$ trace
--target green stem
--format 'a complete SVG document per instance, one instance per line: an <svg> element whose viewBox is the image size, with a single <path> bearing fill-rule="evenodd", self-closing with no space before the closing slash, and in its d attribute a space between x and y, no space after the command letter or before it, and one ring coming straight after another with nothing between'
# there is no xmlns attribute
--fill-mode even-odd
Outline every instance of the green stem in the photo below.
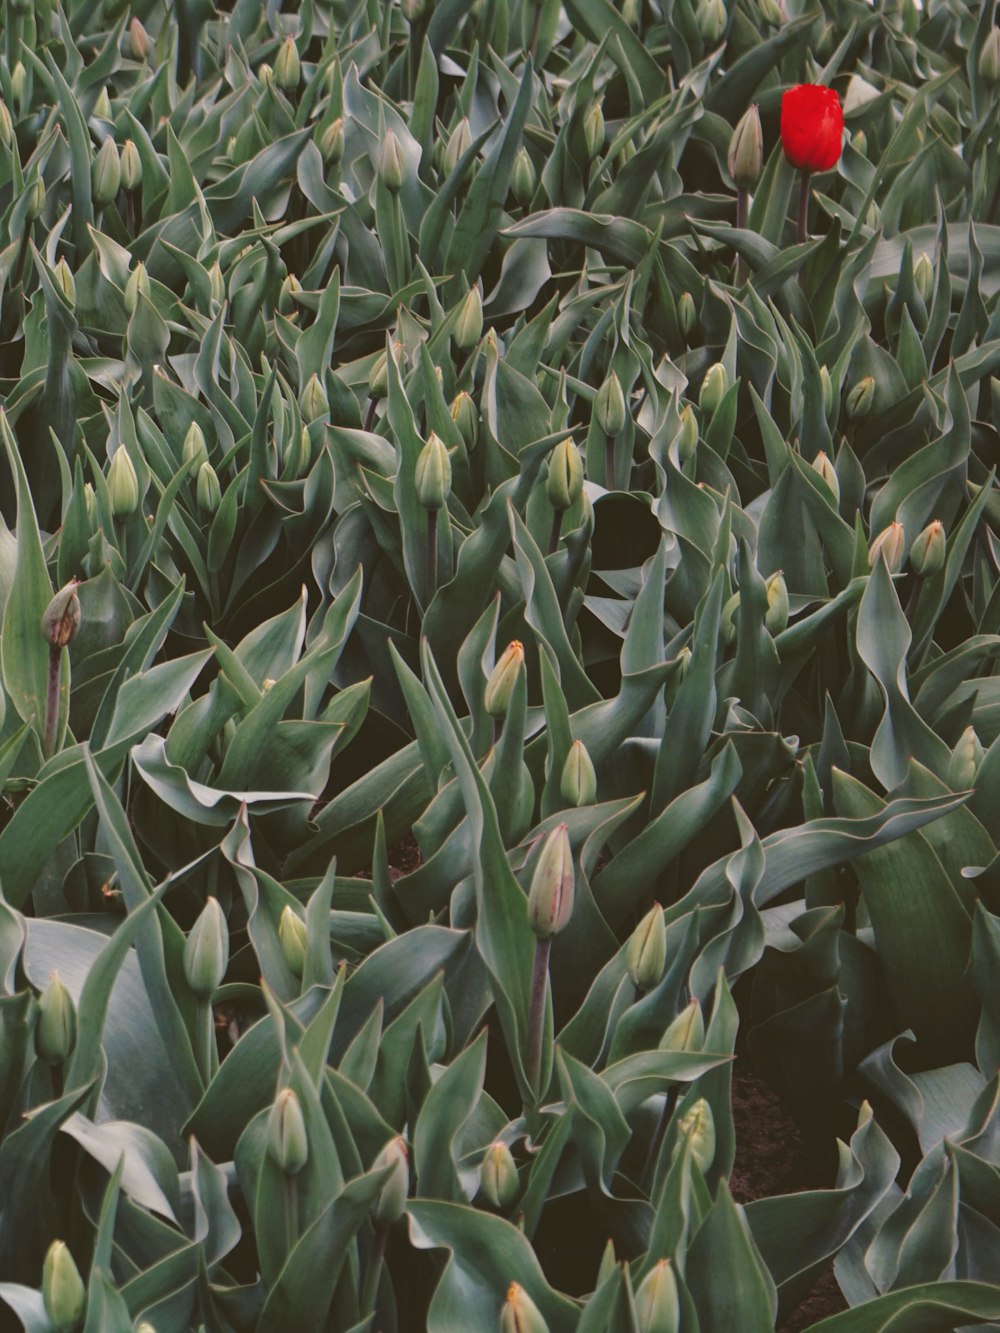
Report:
<svg viewBox="0 0 1000 1333"><path fill-rule="evenodd" d="M375 395L370 395L363 429L370 433L375 423L377 410L378 400Z"/></svg>
<svg viewBox="0 0 1000 1333"><path fill-rule="evenodd" d="M61 663L63 649L50 646L43 743L43 754L45 759L51 758L55 752L56 747L60 708Z"/></svg>
<svg viewBox="0 0 1000 1333"><path fill-rule="evenodd" d="M210 1000L199 996L196 1000L195 1027L195 1059L205 1087L207 1088L217 1068L213 1008Z"/></svg>
<svg viewBox="0 0 1000 1333"><path fill-rule="evenodd" d="M388 1234L388 1226L384 1223L375 1223L374 1231L360 1304L362 1315L366 1316L375 1311Z"/></svg>
<svg viewBox="0 0 1000 1333"><path fill-rule="evenodd" d="M286 1172L284 1176L284 1201L287 1253L291 1253L298 1239L298 1199L295 1176Z"/></svg>
<svg viewBox="0 0 1000 1333"><path fill-rule="evenodd" d="M740 230L747 228L749 209L749 192L744 188L738 186L736 200L736 228ZM737 252L735 267L734 281L736 286L742 286L747 276L747 267L746 262L742 255Z"/></svg>
<svg viewBox="0 0 1000 1333"><path fill-rule="evenodd" d="M615 490L615 439L611 436L605 436L605 486L608 491Z"/></svg>
<svg viewBox="0 0 1000 1333"><path fill-rule="evenodd" d="M548 985L549 960L551 948L551 937L536 939L531 982L528 1028L527 1076L530 1087L537 1101L541 1100L544 1090L540 1085L542 1076L542 1056L545 1021L545 1002Z"/></svg>
<svg viewBox="0 0 1000 1333"><path fill-rule="evenodd" d="M533 62L537 53L538 40L540 33L540 24L543 0L535 0L534 10L531 33L529 39L528 52Z"/></svg>
<svg viewBox="0 0 1000 1333"><path fill-rule="evenodd" d="M798 208L798 242L803 243L809 240L808 227L808 216L811 187L811 173L803 171L800 177L800 188Z"/></svg>
<svg viewBox="0 0 1000 1333"><path fill-rule="evenodd" d="M427 521L426 552L428 579L428 605L436 592L438 580L438 510L431 509L427 511Z"/></svg>
<svg viewBox="0 0 1000 1333"><path fill-rule="evenodd" d="M563 511L559 509L555 509L553 515L553 519L551 528L547 553L551 555L557 551L560 539Z"/></svg>

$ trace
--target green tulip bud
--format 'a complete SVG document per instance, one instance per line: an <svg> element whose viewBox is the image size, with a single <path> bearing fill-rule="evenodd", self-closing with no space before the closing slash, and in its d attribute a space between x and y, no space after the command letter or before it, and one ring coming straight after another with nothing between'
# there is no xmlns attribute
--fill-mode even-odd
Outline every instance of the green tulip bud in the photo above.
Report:
<svg viewBox="0 0 1000 1333"><path fill-rule="evenodd" d="M49 1247L44 1260L42 1276L42 1294L45 1311L52 1326L59 1333L69 1333L78 1326L86 1306L86 1293L79 1271L65 1242L55 1239Z"/></svg>
<svg viewBox="0 0 1000 1333"><path fill-rule="evenodd" d="M985 756L985 752L973 726L969 725L963 732L951 753L946 775L948 784L953 791L964 791L972 789L980 766Z"/></svg>
<svg viewBox="0 0 1000 1333"><path fill-rule="evenodd" d="M94 106L93 115L96 118L110 120L113 115L112 108L107 88L103 85Z"/></svg>
<svg viewBox="0 0 1000 1333"><path fill-rule="evenodd" d="M145 61L149 54L151 47L151 41L148 33L143 24L137 17L133 17L129 25L127 46L129 55L136 61Z"/></svg>
<svg viewBox="0 0 1000 1333"><path fill-rule="evenodd" d="M72 997L60 978L57 971L53 971L47 984L40 994L38 1002L38 1017L35 1032L35 1043L38 1056L46 1065L55 1066L63 1064L75 1048L77 1031L77 1013Z"/></svg>
<svg viewBox="0 0 1000 1333"><path fill-rule="evenodd" d="M148 1320L143 1320L136 1326L135 1333L158 1333L154 1326Z"/></svg>
<svg viewBox="0 0 1000 1333"><path fill-rule="evenodd" d="M483 313L482 300L478 287L474 285L466 295L459 310L454 329L453 336L455 345L460 352L470 352L478 343L482 335L483 327Z"/></svg>
<svg viewBox="0 0 1000 1333"><path fill-rule="evenodd" d="M229 949L229 937L226 919L216 898L210 896L190 932L185 943L183 958L185 974L189 986L195 995L208 1000L221 983L228 963Z"/></svg>
<svg viewBox="0 0 1000 1333"><path fill-rule="evenodd" d="M850 141L852 146L862 157L866 156L867 148L867 136L863 130L859 129L851 135Z"/></svg>
<svg viewBox="0 0 1000 1333"><path fill-rule="evenodd" d="M778 0L758 0L758 11L763 24L773 27L779 27L782 22L782 12Z"/></svg>
<svg viewBox="0 0 1000 1333"><path fill-rule="evenodd" d="M302 291L302 285L295 274L289 273L284 279L279 290L278 305L278 312L287 317L294 317L297 309L294 299L295 295Z"/></svg>
<svg viewBox="0 0 1000 1333"><path fill-rule="evenodd" d="M27 198L25 210L26 221L31 222L40 216L44 208L46 197L46 192L44 183L39 176L26 191Z"/></svg>
<svg viewBox="0 0 1000 1333"><path fill-rule="evenodd" d="M301 76L301 63L296 44L292 36L288 36L281 45L274 66L274 79L277 87L283 91L292 91L298 87Z"/></svg>
<svg viewBox="0 0 1000 1333"><path fill-rule="evenodd" d="M716 1142L714 1119L710 1105L704 1098L698 1098L678 1122L677 1138L673 1155L675 1159L687 1144L693 1158L704 1173L708 1170L715 1156Z"/></svg>
<svg viewBox="0 0 1000 1333"><path fill-rule="evenodd" d="M426 444L417 458L415 472L415 483L418 500L425 509L435 511L445 506L451 490L451 466L448 450L438 435L432 431Z"/></svg>
<svg viewBox="0 0 1000 1333"><path fill-rule="evenodd" d="M693 295L688 291L684 291L679 298L677 305L678 321L682 337L687 338L693 328L696 321L697 314Z"/></svg>
<svg viewBox="0 0 1000 1333"><path fill-rule="evenodd" d="M209 267L210 293L211 302L221 305L225 298L225 284L221 268L217 260Z"/></svg>
<svg viewBox="0 0 1000 1333"><path fill-rule="evenodd" d="M129 316L134 314L139 302L140 294L150 300L151 288L144 261L138 260L126 283L124 295L124 303L126 311Z"/></svg>
<svg viewBox="0 0 1000 1333"><path fill-rule="evenodd" d="M401 189L406 175L405 162L399 140L393 131L387 130L379 148L378 161L378 174L385 188L391 193L395 194Z"/></svg>
<svg viewBox="0 0 1000 1333"><path fill-rule="evenodd" d="M575 873L567 825L563 822L550 832L543 845L535 866L527 901L528 920L532 930L538 938L545 939L557 934L567 925L573 910L575 891Z"/></svg>
<svg viewBox="0 0 1000 1333"><path fill-rule="evenodd" d="M642 13L642 0L623 0L621 12L621 16L623 20L633 31L637 30L641 21Z"/></svg>
<svg viewBox="0 0 1000 1333"><path fill-rule="evenodd" d="M442 167L445 175L450 175L469 148L472 142L471 126L468 117L462 117L449 138L443 157Z"/></svg>
<svg viewBox="0 0 1000 1333"><path fill-rule="evenodd" d="M694 457L697 450L699 435L698 423L693 410L690 404L686 404L680 414L680 430L678 436L678 458L682 465L686 464Z"/></svg>
<svg viewBox="0 0 1000 1333"><path fill-rule="evenodd" d="M765 627L772 636L781 633L787 626L790 612L787 586L782 571L778 570L770 576L766 583L767 609L765 615Z"/></svg>
<svg viewBox="0 0 1000 1333"><path fill-rule="evenodd" d="M847 397L846 404L846 410L849 420L853 421L863 419L870 411L874 400L875 382L873 376L865 376L852 388Z"/></svg>
<svg viewBox="0 0 1000 1333"><path fill-rule="evenodd" d="M594 403L594 414L599 427L606 437L616 437L624 430L626 419L626 404L621 384L616 372L613 370L598 390Z"/></svg>
<svg viewBox="0 0 1000 1333"><path fill-rule="evenodd" d="M116 517L127 517L137 510L139 502L138 478L134 466L126 448L119 445L111 461L108 474L108 487L110 495L112 514Z"/></svg>
<svg viewBox="0 0 1000 1333"><path fill-rule="evenodd" d="M946 552L946 537L943 524L938 520L934 520L923 529L914 540L909 555L910 566L914 573L921 577L931 577L943 568Z"/></svg>
<svg viewBox="0 0 1000 1333"><path fill-rule="evenodd" d="M699 396L699 405L705 414L710 417L715 413L729 387L728 373L725 366L722 362L717 362L710 366L704 377Z"/></svg>
<svg viewBox="0 0 1000 1333"><path fill-rule="evenodd" d="M901 24L903 32L910 37L914 36L918 30L923 16L922 11L916 0L900 0L900 6Z"/></svg>
<svg viewBox="0 0 1000 1333"><path fill-rule="evenodd" d="M899 522L893 522L875 537L869 548L869 566L873 568L880 555L884 558L890 574L896 574L902 567L905 550L905 537L903 525Z"/></svg>
<svg viewBox="0 0 1000 1333"><path fill-rule="evenodd" d="M583 135L589 159L592 160L597 157L604 145L606 131L601 99L597 99L591 103L583 118Z"/></svg>
<svg viewBox="0 0 1000 1333"><path fill-rule="evenodd" d="M262 62L258 68L257 74L260 84L266 89L273 89L275 85L273 66L268 62Z"/></svg>
<svg viewBox="0 0 1000 1333"><path fill-rule="evenodd" d="M302 978L308 945L308 937L305 923L290 905L285 905L279 920L278 934L285 960L293 974L298 978Z"/></svg>
<svg viewBox="0 0 1000 1333"><path fill-rule="evenodd" d="M1000 84L1000 28L993 26L989 31L982 46L978 62L978 72L983 81L992 87Z"/></svg>
<svg viewBox="0 0 1000 1333"><path fill-rule="evenodd" d="M384 350L377 357L373 363L368 377L368 392L371 397L380 400L386 398L388 390L387 354Z"/></svg>
<svg viewBox="0 0 1000 1333"><path fill-rule="evenodd" d="M637 1289L635 1297L636 1325L640 1333L676 1333L680 1325L680 1308L676 1277L669 1259L663 1258L647 1274Z"/></svg>
<svg viewBox="0 0 1000 1333"><path fill-rule="evenodd" d="M15 143L15 133L13 119L9 109L4 101L0 97L0 144L6 149L12 149Z"/></svg>
<svg viewBox="0 0 1000 1333"><path fill-rule="evenodd" d="M659 1049L677 1051L694 1051L702 1049L705 1033L704 1021L700 1004L697 999L692 999L682 1012L670 1023L659 1043Z"/></svg>
<svg viewBox="0 0 1000 1333"><path fill-rule="evenodd" d="M20 114L24 112L27 93L27 73L23 62L18 59L11 72L11 88L15 103Z"/></svg>
<svg viewBox="0 0 1000 1333"><path fill-rule="evenodd" d="M196 500L199 508L209 515L215 514L221 503L221 489L219 479L214 469L210 463L206 461L201 464L196 477Z"/></svg>
<svg viewBox="0 0 1000 1333"><path fill-rule="evenodd" d="M537 1306L525 1290L515 1281L509 1287L499 1323L499 1333L548 1333L548 1326Z"/></svg>
<svg viewBox="0 0 1000 1333"><path fill-rule="evenodd" d="M300 403L303 418L309 425L326 416L329 411L329 403L326 393L317 373L314 372L310 377L302 393Z"/></svg>
<svg viewBox="0 0 1000 1333"><path fill-rule="evenodd" d="M837 474L832 462L824 451L820 451L812 461L811 466L819 475L832 493L835 504L839 503L840 493L840 486Z"/></svg>
<svg viewBox="0 0 1000 1333"><path fill-rule="evenodd" d="M666 964L666 930L663 911L659 903L655 903L638 925L629 940L626 951L626 966L632 983L638 990L647 991L658 985L662 978Z"/></svg>
<svg viewBox="0 0 1000 1333"><path fill-rule="evenodd" d="M933 294L935 282L934 271L930 256L924 251L918 258L914 266L913 272L914 284L919 295L926 305L930 303Z"/></svg>
<svg viewBox="0 0 1000 1333"><path fill-rule="evenodd" d="M577 739L570 745L560 778L560 794L568 806L579 807L595 803L597 791L597 780L595 768L586 746L581 739Z"/></svg>
<svg viewBox="0 0 1000 1333"><path fill-rule="evenodd" d="M121 152L120 161L122 186L129 191L135 190L141 183L142 173L142 163L137 147L132 139L126 139Z"/></svg>
<svg viewBox="0 0 1000 1333"><path fill-rule="evenodd" d="M819 374L824 414L829 419L833 409L833 385L829 370L826 365L820 365Z"/></svg>
<svg viewBox="0 0 1000 1333"><path fill-rule="evenodd" d="M84 485L84 499L88 521L93 525L96 515L96 497L93 485L87 481Z"/></svg>
<svg viewBox="0 0 1000 1333"><path fill-rule="evenodd" d="M374 1168L392 1167L392 1171L379 1193L372 1208L372 1218L378 1224L389 1225L404 1214L409 1188L409 1157L404 1137L398 1136L388 1142L375 1160Z"/></svg>
<svg viewBox="0 0 1000 1333"><path fill-rule="evenodd" d="M724 33L728 22L728 15L723 0L700 0L695 12L696 25L703 40L707 46L712 47L718 44Z"/></svg>
<svg viewBox="0 0 1000 1333"><path fill-rule="evenodd" d="M451 405L451 416L461 434L467 449L474 448L478 438L479 418L475 403L469 394L463 390L457 394Z"/></svg>
<svg viewBox="0 0 1000 1333"><path fill-rule="evenodd" d="M537 185L537 174L530 155L523 146L516 155L512 171L511 183L514 196L517 202L523 206L527 206L534 195Z"/></svg>
<svg viewBox="0 0 1000 1333"><path fill-rule="evenodd" d="M738 188L748 191L754 189L760 179L763 169L763 142L761 122L758 108L754 103L742 116L733 133L730 143L727 163L729 172Z"/></svg>
<svg viewBox="0 0 1000 1333"><path fill-rule="evenodd" d="M737 634L737 616L740 603L740 594L737 590L725 603L722 610L720 620L720 636L723 644L729 646L735 641Z"/></svg>
<svg viewBox="0 0 1000 1333"><path fill-rule="evenodd" d="M344 122L342 117L336 117L326 128L320 137L319 146L322 157L326 166L330 167L338 165L343 157L345 145Z"/></svg>
<svg viewBox="0 0 1000 1333"><path fill-rule="evenodd" d="M503 718L506 714L516 681L524 668L524 651L522 642L515 640L510 642L493 669L486 685L484 697L484 705L489 715L495 718Z"/></svg>
<svg viewBox="0 0 1000 1333"><path fill-rule="evenodd" d="M79 628L81 617L81 608L76 590L78 582L74 577L51 599L43 615L41 622L42 633L51 648L60 649L67 646L75 637Z"/></svg>
<svg viewBox="0 0 1000 1333"><path fill-rule="evenodd" d="M547 499L555 510L564 511L572 506L579 497L583 488L583 465L579 450L571 438L567 437L555 446L550 456L546 484Z"/></svg>
<svg viewBox="0 0 1000 1333"><path fill-rule="evenodd" d="M519 1192L519 1179L516 1165L508 1145L501 1141L496 1141L487 1148L480 1167L480 1193L495 1208L503 1210L511 1205Z"/></svg>
<svg viewBox="0 0 1000 1333"><path fill-rule="evenodd" d="M401 0L401 7L404 17L411 25L419 21L423 16L426 11L426 0Z"/></svg>
<svg viewBox="0 0 1000 1333"><path fill-rule="evenodd" d="M186 432L182 449L182 460L190 475L196 475L202 464L208 462L208 455L206 443L203 431L197 422L193 421Z"/></svg>
<svg viewBox="0 0 1000 1333"><path fill-rule="evenodd" d="M76 286L73 274L64 258L60 258L53 272L57 284L62 291L71 307L75 306L76 298Z"/></svg>
<svg viewBox="0 0 1000 1333"><path fill-rule="evenodd" d="M109 137L102 144L92 164L92 192L94 204L98 207L105 207L111 204L117 195L121 184L121 169L118 149L113 139Z"/></svg>
<svg viewBox="0 0 1000 1333"><path fill-rule="evenodd" d="M267 1130L267 1152L274 1162L286 1175L293 1176L299 1173L308 1161L309 1147L305 1122L299 1098L292 1088L286 1087L278 1093L268 1115Z"/></svg>

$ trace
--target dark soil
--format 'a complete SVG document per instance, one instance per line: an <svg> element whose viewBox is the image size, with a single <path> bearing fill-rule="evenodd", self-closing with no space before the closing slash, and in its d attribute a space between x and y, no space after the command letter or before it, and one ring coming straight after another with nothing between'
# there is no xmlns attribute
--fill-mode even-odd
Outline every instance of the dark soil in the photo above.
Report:
<svg viewBox="0 0 1000 1333"><path fill-rule="evenodd" d="M736 1202L747 1203L758 1198L833 1186L833 1160L806 1142L792 1118L772 1089L755 1073L745 1055L736 1060L733 1078L733 1110L736 1139L736 1159L729 1184ZM777 1333L800 1333L821 1320L848 1308L834 1277L831 1264L823 1273L807 1297L779 1324Z"/></svg>

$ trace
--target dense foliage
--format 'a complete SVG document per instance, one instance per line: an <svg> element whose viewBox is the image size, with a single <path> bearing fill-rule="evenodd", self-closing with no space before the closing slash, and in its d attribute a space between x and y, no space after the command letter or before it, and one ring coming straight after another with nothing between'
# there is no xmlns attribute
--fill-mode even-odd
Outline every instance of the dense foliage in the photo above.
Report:
<svg viewBox="0 0 1000 1333"><path fill-rule="evenodd" d="M773 1330L831 1262L850 1309L814 1326L835 1333L1000 1327L1000 493L1000 45L995 0L651 0L236 1L2 0L0 44L0 1295L10 1328L101 1333L265 1330L694 1333ZM842 1140L830 1187L736 1205L731 1078L737 1039L813 1136ZM806 187L780 144L782 92L803 82L837 89L847 136L813 146L791 128Z"/></svg>

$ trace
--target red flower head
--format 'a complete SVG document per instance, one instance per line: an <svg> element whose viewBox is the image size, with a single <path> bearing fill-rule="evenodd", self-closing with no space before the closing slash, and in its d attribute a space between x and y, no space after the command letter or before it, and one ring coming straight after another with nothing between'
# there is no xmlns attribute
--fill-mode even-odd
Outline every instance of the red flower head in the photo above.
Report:
<svg viewBox="0 0 1000 1333"><path fill-rule="evenodd" d="M818 84L800 84L786 91L782 101L780 129L783 149L787 160L796 168L805 172L822 172L831 169L839 160L842 150L843 114L838 94L834 89Z"/></svg>

